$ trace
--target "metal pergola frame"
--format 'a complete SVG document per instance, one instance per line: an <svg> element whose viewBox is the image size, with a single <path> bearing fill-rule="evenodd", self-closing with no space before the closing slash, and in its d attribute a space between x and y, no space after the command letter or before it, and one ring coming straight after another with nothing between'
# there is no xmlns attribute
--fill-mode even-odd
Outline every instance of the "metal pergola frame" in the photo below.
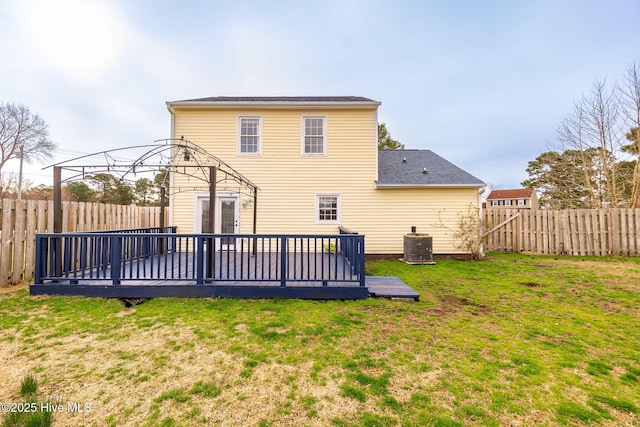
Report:
<svg viewBox="0 0 640 427"><path fill-rule="evenodd" d="M250 196L253 201L253 234L257 233L257 192L260 188L224 161L208 152L201 147L181 137L179 140L174 138L157 140L151 144L112 149L78 157L51 165L45 168L53 168L53 202L54 216L53 233L62 233L62 183L83 179L89 174L107 173L117 176L122 181L135 181L131 179L138 174L166 172L192 177L205 184L209 192L210 204L208 224L211 233L215 228L215 198L218 185L232 182L246 190L237 192ZM160 188L161 210L161 226L164 226L165 186ZM132 161L120 158L135 150L147 150ZM182 189L169 188L170 194L181 192ZM190 191L195 191L200 187L194 186ZM63 172L68 176L63 179Z"/></svg>

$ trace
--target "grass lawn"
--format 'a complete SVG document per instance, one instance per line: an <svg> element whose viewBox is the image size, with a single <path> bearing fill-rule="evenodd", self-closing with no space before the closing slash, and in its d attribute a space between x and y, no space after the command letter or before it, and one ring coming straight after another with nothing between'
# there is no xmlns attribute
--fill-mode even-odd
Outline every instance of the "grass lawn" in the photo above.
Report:
<svg viewBox="0 0 640 427"><path fill-rule="evenodd" d="M374 299L355 301L252 300L231 299L154 299L129 309L118 300L65 297L29 297L27 287L2 288L0 295L0 402L21 402L21 382L31 374L38 382L39 400L64 405L64 410L53 413L53 425L176 426L180 425L305 426L480 426L583 425L640 426L640 259L556 257L493 254L484 262L440 260L436 266L412 266L390 261L371 262L367 266L370 275L396 275L422 294L420 303Z"/></svg>

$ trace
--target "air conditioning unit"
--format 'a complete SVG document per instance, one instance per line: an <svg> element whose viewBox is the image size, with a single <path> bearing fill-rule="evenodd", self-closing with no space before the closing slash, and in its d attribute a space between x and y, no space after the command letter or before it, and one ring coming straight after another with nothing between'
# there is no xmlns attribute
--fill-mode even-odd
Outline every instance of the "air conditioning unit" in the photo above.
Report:
<svg viewBox="0 0 640 427"><path fill-rule="evenodd" d="M427 234L413 232L405 235L404 238L404 257L403 261L410 264L436 264L433 260L433 238Z"/></svg>

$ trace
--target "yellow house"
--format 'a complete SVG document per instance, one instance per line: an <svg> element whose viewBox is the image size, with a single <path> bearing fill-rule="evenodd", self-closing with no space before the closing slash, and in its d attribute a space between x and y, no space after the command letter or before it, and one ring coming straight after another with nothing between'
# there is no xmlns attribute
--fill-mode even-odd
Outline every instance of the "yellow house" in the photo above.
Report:
<svg viewBox="0 0 640 427"><path fill-rule="evenodd" d="M433 253L438 254L459 253L451 237L460 215L479 207L483 182L428 150L407 150L379 151L377 147L377 112L380 102L360 97L216 97L167 102L171 116L172 138L183 137L222 160L259 187L256 203L234 180L220 177L216 197L216 233L252 233L255 211L257 232L263 234L337 234L341 226L364 235L367 254L403 254L403 236L415 226L417 231L433 236ZM209 194L206 189L196 188L187 175L173 174L170 219L180 233L207 233Z"/></svg>

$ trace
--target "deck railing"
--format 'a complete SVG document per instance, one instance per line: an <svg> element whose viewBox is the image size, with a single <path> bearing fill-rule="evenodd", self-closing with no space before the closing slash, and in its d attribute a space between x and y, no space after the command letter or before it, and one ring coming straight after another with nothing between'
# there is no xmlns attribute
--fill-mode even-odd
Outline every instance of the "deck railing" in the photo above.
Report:
<svg viewBox="0 0 640 427"><path fill-rule="evenodd" d="M239 284L246 282L274 282L282 286L299 286L315 282L325 286L335 283L365 286L364 263L364 236L353 234L329 235L293 235L189 234L161 233L144 229L112 232L42 234L36 235L36 259L34 283L63 282L71 284L95 282L116 285L131 282L151 281L158 282L185 282L196 285L211 284Z"/></svg>
<svg viewBox="0 0 640 427"><path fill-rule="evenodd" d="M352 239L348 237L358 235L358 233L341 226L339 227L340 239L340 249L344 256L356 272L364 275L364 265L359 259L361 255L360 249L357 245L358 240Z"/></svg>
<svg viewBox="0 0 640 427"><path fill-rule="evenodd" d="M126 229L110 230L94 231L86 232L86 234L107 233L135 234L138 233L176 233L177 227L175 226L166 226L162 227L152 227L136 228Z"/></svg>

